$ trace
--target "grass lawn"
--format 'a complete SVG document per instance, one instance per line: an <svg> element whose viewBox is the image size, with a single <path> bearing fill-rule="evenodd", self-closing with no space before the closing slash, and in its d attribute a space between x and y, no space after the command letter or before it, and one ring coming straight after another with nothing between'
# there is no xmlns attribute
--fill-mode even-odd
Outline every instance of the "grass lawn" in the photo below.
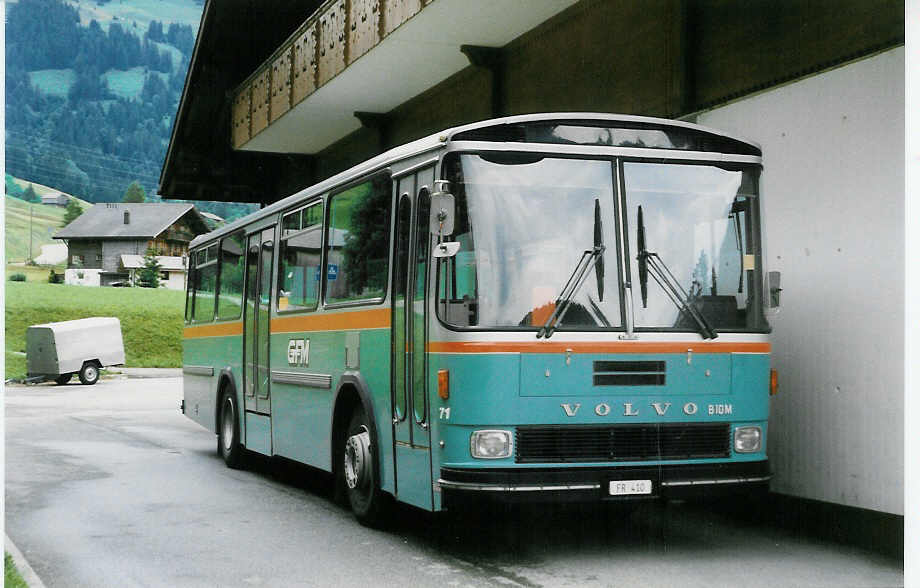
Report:
<svg viewBox="0 0 920 588"><path fill-rule="evenodd" d="M28 584L24 580L15 565L12 558L9 553L5 553L5 575L4 584L5 588L28 588Z"/></svg>
<svg viewBox="0 0 920 588"><path fill-rule="evenodd" d="M34 282L47 283L51 268L47 266L8 265L6 267L6 281L9 282L9 277L14 274L20 273L25 275L27 282ZM63 274L66 268L66 263L59 266L54 266L54 271L58 274Z"/></svg>
<svg viewBox="0 0 920 588"><path fill-rule="evenodd" d="M97 316L112 316L120 318L126 356L126 365L134 367L180 367L184 304L184 292L161 289L91 287L33 282L7 282L5 286L5 352L6 378L23 377L26 369L25 357L10 352L25 352L25 332L29 325Z"/></svg>

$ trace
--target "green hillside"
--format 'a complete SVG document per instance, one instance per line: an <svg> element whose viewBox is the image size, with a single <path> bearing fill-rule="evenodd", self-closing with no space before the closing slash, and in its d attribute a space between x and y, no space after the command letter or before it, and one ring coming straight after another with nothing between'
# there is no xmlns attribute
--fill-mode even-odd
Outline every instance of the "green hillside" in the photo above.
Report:
<svg viewBox="0 0 920 588"><path fill-rule="evenodd" d="M102 74L108 85L109 90L118 97L134 100L140 97L146 79L148 75L158 75L166 85L169 80L169 76L160 72L150 71L145 67L139 66L128 70L110 70Z"/></svg>
<svg viewBox="0 0 920 588"><path fill-rule="evenodd" d="M7 176L11 182L17 185L24 190L31 184L34 190L39 197L49 194L55 194L62 193L61 191L41 184L18 178L13 177L7 174ZM91 206L91 203L68 194L64 194L76 199L84 208Z"/></svg>
<svg viewBox="0 0 920 588"><path fill-rule="evenodd" d="M32 84L40 91L44 94L61 98L66 98L71 87L76 82L76 72L72 69L62 69L58 70L50 69L48 70L40 70L29 72L29 78Z"/></svg>
<svg viewBox="0 0 920 588"><path fill-rule="evenodd" d="M189 0L125 0L105 2L93 2L68 0L68 3L78 9L81 23L85 26L92 20L96 20L105 31L113 21L130 30L142 33L146 31L150 21L155 20L173 22L190 25L197 32L201 16L203 1Z"/></svg>
<svg viewBox="0 0 920 588"><path fill-rule="evenodd" d="M31 212L32 256L36 257L40 254L42 245L61 242L52 239L52 235L59 228L64 217L65 211L63 207L52 206L25 202L19 199L5 195L5 253L7 262L23 262L29 257L30 206ZM59 192L40 185L32 184L35 191L40 195L50 192ZM90 207L90 203L77 199L84 209ZM28 185L28 182L19 181L20 185Z"/></svg>

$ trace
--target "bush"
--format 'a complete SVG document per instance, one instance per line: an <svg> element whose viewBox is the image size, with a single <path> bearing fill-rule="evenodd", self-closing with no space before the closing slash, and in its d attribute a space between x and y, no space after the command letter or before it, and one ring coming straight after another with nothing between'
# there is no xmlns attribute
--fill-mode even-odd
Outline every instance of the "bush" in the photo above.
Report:
<svg viewBox="0 0 920 588"><path fill-rule="evenodd" d="M55 284L60 284L64 283L64 274L56 274L53 268L49 271L48 283Z"/></svg>
<svg viewBox="0 0 920 588"><path fill-rule="evenodd" d="M26 275L22 273L15 273L10 275L9 279L10 281L19 282L25 282L26 280Z"/></svg>

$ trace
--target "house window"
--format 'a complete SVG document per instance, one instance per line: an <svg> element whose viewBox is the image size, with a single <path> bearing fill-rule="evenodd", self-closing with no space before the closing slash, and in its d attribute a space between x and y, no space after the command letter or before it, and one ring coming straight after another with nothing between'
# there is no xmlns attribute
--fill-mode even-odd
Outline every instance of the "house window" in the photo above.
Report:
<svg viewBox="0 0 920 588"><path fill-rule="evenodd" d="M74 254L76 255L72 255L71 263L74 265L83 265L84 263L84 256L82 255L78 255Z"/></svg>

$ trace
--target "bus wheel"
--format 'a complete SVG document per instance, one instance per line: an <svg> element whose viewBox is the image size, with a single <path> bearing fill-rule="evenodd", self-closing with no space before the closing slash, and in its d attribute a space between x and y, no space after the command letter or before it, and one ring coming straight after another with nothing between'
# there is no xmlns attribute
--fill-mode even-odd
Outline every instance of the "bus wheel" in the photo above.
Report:
<svg viewBox="0 0 920 588"><path fill-rule="evenodd" d="M56 377L54 380L57 385L63 385L68 383L71 379L73 374L71 372L66 374L62 374Z"/></svg>
<svg viewBox="0 0 920 588"><path fill-rule="evenodd" d="M218 451L228 467L237 469L243 466L243 448L239 441L239 425L235 400L232 392L225 392L222 398L220 406L220 417L218 431Z"/></svg>
<svg viewBox="0 0 920 588"><path fill-rule="evenodd" d="M78 377L83 385L93 385L99 380L99 368L93 363L89 362L85 362L78 373Z"/></svg>
<svg viewBox="0 0 920 588"><path fill-rule="evenodd" d="M375 474L374 461L376 457L366 417L359 407L352 415L345 439L343 473L345 488L351 508L360 523L367 526L378 526L384 521L386 509L385 498Z"/></svg>

